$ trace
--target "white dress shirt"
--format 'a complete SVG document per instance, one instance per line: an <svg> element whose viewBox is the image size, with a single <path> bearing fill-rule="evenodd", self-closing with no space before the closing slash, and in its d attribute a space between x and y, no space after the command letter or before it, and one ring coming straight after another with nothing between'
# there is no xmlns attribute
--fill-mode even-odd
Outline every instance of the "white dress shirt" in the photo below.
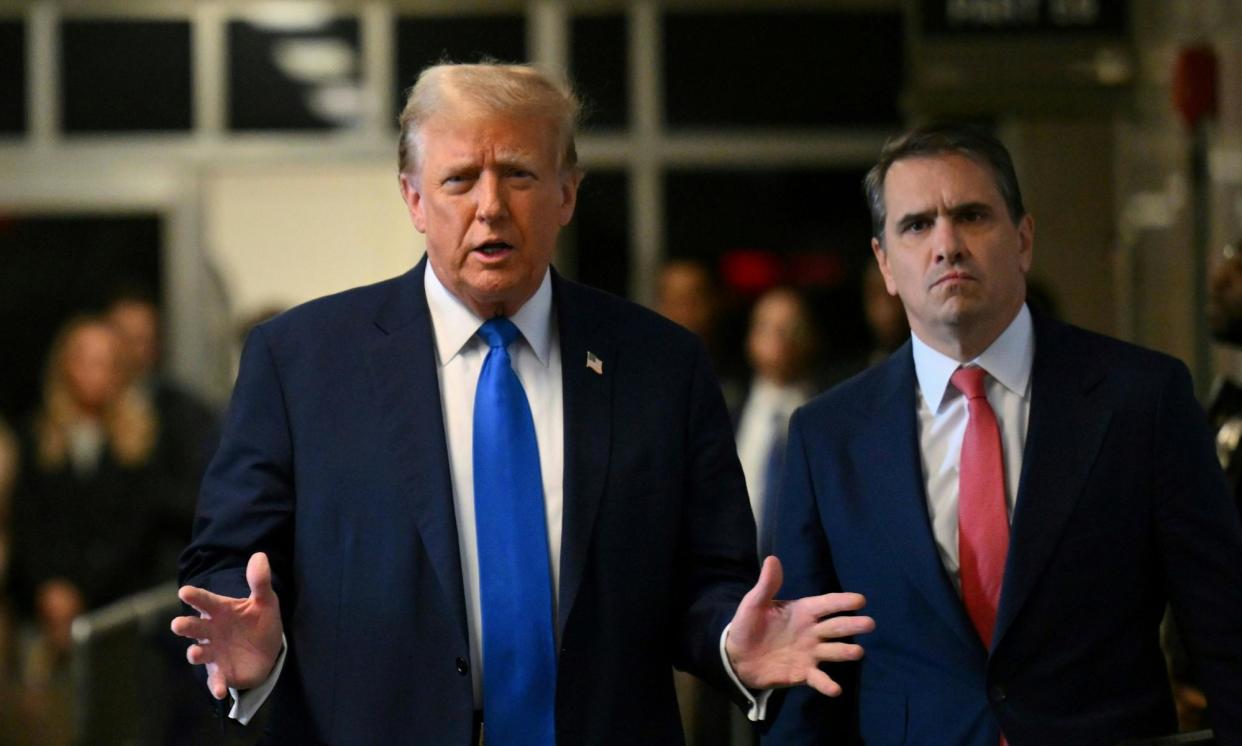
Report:
<svg viewBox="0 0 1242 746"><path fill-rule="evenodd" d="M766 518L764 502L770 497L765 494L769 458L775 437L786 437L789 420L795 410L810 399L810 388L802 385L781 385L757 377L752 384L738 421L737 434L737 446L739 458L744 474L752 510L759 532L762 537Z"/></svg>
<svg viewBox="0 0 1242 746"><path fill-rule="evenodd" d="M1034 351L1033 327L1029 310L1024 304L1009 326L985 351L972 361L961 363L936 351L912 334L913 357L918 386L917 409L918 432L927 503L934 536L945 569L960 594L958 536L959 469L961 445L969 418L966 398L950 384L950 378L959 366L978 365L989 373L985 381L987 398L997 417L1002 442L1006 501L1011 522L1019 483L1030 410L1030 382Z"/></svg>

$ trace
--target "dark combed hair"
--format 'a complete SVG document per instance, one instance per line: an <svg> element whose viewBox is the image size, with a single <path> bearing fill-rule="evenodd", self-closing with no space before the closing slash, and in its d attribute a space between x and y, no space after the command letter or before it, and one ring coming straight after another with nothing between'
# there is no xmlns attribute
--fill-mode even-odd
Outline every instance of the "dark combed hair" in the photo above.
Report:
<svg viewBox="0 0 1242 746"><path fill-rule="evenodd" d="M899 160L948 154L959 154L989 167L994 176L998 190L1007 207L1011 220L1016 224L1026 215L1016 174L1010 154L1002 143L990 133L976 126L956 123L938 123L918 127L886 142L875 165L867 173L862 183L871 215L873 236L882 243L886 214L884 195L885 178L891 166Z"/></svg>

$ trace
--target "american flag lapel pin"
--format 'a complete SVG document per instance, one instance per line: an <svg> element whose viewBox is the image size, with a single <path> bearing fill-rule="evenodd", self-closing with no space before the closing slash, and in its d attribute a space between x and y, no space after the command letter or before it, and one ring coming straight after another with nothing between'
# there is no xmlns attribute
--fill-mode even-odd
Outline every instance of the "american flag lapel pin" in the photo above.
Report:
<svg viewBox="0 0 1242 746"><path fill-rule="evenodd" d="M598 375L603 375L603 362L593 353L587 350L586 357L586 367L588 368Z"/></svg>

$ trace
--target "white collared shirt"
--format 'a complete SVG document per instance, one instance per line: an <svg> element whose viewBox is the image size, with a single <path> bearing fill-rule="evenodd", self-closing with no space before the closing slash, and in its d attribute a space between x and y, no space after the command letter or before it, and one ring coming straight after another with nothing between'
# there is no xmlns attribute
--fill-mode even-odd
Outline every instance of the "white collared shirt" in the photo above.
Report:
<svg viewBox="0 0 1242 746"><path fill-rule="evenodd" d="M1011 522L1019 483L1030 410L1030 383L1034 352L1033 326L1029 310L1024 304L1004 332L978 358L963 364L940 353L912 334L913 357L918 385L917 408L918 434L928 510L935 540L945 568L960 594L958 538L959 467L961 445L969 418L966 399L949 381L956 368L966 365L978 365L988 372L985 382L987 398L997 417L1002 442L1006 500Z"/></svg>
<svg viewBox="0 0 1242 746"><path fill-rule="evenodd" d="M767 519L764 504L768 497L765 493L770 453L776 436L785 437L790 417L796 409L809 400L812 392L809 387L802 385L780 385L765 379L757 378L751 386L738 423L736 440L739 458L744 474L753 514L761 535L763 531L762 523Z"/></svg>
<svg viewBox="0 0 1242 746"><path fill-rule="evenodd" d="M484 321L442 285L429 265L425 273L425 290L434 332L441 399L450 469L465 597L475 703L481 707L483 682L482 615L473 487L473 422L475 391L489 347L476 333ZM510 318L522 334L509 348L511 362L529 400L539 452L549 550L549 565L553 586L554 614L558 597L562 524L564 459L561 351L553 312L550 272L546 272L535 294Z"/></svg>

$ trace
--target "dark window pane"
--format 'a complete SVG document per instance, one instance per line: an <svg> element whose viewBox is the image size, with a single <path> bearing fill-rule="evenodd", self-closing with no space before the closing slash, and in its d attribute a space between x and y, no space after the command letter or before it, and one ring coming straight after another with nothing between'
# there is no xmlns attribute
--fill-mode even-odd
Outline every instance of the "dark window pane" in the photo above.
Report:
<svg viewBox="0 0 1242 746"><path fill-rule="evenodd" d="M136 282L159 291L160 284L161 222L158 215L6 215L0 222L0 312L0 349L6 350L4 366L0 366L0 410L11 423L21 423L37 402L45 356L58 327L74 314L100 310L112 289L124 282Z"/></svg>
<svg viewBox="0 0 1242 746"><path fill-rule="evenodd" d="M26 86L25 41L24 24L18 20L0 20L0 101L6 102L0 108L0 134L20 134L26 131Z"/></svg>
<svg viewBox="0 0 1242 746"><path fill-rule="evenodd" d="M579 192L574 219L568 232L572 245L569 249L570 268L576 279L584 283L624 297L628 294L630 251L628 195L628 173L619 171L590 171L584 179Z"/></svg>
<svg viewBox="0 0 1242 746"><path fill-rule="evenodd" d="M669 13L664 18L665 104L670 126L804 126L882 124L899 121L897 102L902 83L903 51L902 27L900 14L859 14L816 12L783 13Z"/></svg>
<svg viewBox="0 0 1242 746"><path fill-rule="evenodd" d="M869 218L860 187L862 170L791 170L787 171L679 171L666 174L667 255L672 258L699 260L719 273L732 303L726 306L720 332L721 349L734 353L732 361L726 354L718 365L727 372L745 366L741 359L750 301L764 290L781 283L801 288L811 302L824 338L828 364L856 356L869 342L860 299L861 274L871 260Z"/></svg>
<svg viewBox="0 0 1242 746"><path fill-rule="evenodd" d="M63 129L71 133L189 130L192 126L191 28L187 21L92 20L66 20L61 27L62 96L61 104Z"/></svg>
<svg viewBox="0 0 1242 746"><path fill-rule="evenodd" d="M572 22L571 60L574 83L586 106L585 126L590 129L623 128L627 124L629 113L627 24L624 15L576 17Z"/></svg>
<svg viewBox="0 0 1242 746"><path fill-rule="evenodd" d="M232 21L228 27L229 55L229 127L236 130L327 130L355 125L361 116L359 31L356 19L339 18L315 29L293 31L259 26L247 21Z"/></svg>
<svg viewBox="0 0 1242 746"><path fill-rule="evenodd" d="M416 82L418 75L425 67L445 59L457 62L477 62L486 56L505 62L526 62L526 28L524 15L489 15L447 17L431 16L400 17L396 25L397 68L395 80L397 86L395 111L399 114L404 107L407 91Z"/></svg>

